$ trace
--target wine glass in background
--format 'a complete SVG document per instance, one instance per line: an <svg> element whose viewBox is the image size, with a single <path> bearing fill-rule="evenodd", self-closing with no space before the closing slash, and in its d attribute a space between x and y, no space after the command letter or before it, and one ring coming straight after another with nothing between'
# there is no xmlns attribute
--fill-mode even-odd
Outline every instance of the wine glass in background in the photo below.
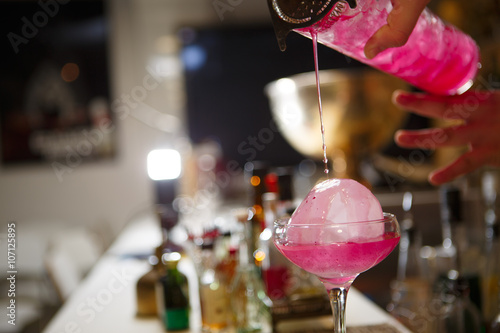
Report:
<svg viewBox="0 0 500 333"><path fill-rule="evenodd" d="M359 274L375 266L388 256L398 243L400 238L400 229L396 218L393 214L385 213L383 219L370 221L342 223L336 223L332 221L317 221L313 219L307 224L291 224L289 219L277 220L274 225L274 242L279 251L294 264L318 277L325 287L330 299L334 323L334 333L346 333L345 313L347 294L350 287Z"/></svg>

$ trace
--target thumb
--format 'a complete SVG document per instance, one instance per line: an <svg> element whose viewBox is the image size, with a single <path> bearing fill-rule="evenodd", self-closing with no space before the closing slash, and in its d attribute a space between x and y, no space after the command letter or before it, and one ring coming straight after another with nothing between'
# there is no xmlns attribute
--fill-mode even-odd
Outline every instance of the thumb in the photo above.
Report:
<svg viewBox="0 0 500 333"><path fill-rule="evenodd" d="M387 18L387 24L382 26L367 42L364 49L365 55L368 59L371 59L384 50L388 48L403 46L407 41L417 22L420 15L425 8L429 0L393 0L393 8Z"/></svg>

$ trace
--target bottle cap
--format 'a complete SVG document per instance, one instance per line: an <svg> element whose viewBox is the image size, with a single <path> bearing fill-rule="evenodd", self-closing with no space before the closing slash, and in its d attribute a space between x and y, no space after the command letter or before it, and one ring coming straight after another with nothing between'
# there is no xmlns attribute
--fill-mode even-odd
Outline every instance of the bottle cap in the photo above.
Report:
<svg viewBox="0 0 500 333"><path fill-rule="evenodd" d="M171 264L171 263L175 264L181 260L182 256L179 252L167 252L162 255L162 262L165 264Z"/></svg>
<svg viewBox="0 0 500 333"><path fill-rule="evenodd" d="M274 192L267 192L262 194L262 199L263 205L268 204L272 202L276 202L278 199L278 194Z"/></svg>
<svg viewBox="0 0 500 333"><path fill-rule="evenodd" d="M347 6L354 8L356 7L356 0L268 0L268 4L273 24L278 41L279 47L283 52L286 48L286 37L291 30L296 29L309 27L318 22L328 15L339 16Z"/></svg>

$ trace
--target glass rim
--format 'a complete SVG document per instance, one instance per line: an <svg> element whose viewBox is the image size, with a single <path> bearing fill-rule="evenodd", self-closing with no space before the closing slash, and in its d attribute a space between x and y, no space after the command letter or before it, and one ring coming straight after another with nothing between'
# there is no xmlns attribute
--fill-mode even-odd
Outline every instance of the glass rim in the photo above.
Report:
<svg viewBox="0 0 500 333"><path fill-rule="evenodd" d="M287 227L302 228L325 227L346 227L349 225L357 225L361 224L366 225L378 224L385 223L393 221L397 221L395 214L383 212L383 218L374 220L362 221L357 221L338 223L325 222L319 223L313 223L295 224L291 225L287 223L290 221L291 217L282 218L274 221L274 227Z"/></svg>

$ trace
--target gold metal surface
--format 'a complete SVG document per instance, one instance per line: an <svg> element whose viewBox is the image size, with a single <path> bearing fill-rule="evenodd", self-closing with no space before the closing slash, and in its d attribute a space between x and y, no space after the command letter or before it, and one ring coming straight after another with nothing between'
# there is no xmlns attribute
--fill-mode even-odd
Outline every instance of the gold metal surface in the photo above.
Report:
<svg viewBox="0 0 500 333"><path fill-rule="evenodd" d="M408 84L396 78L372 69L320 70L320 81L327 155L333 166L333 177L350 178L365 182L359 170L360 162L370 154L378 151L392 140L395 131L401 127L406 116L406 112L400 110L392 104L391 95L397 89L408 89ZM309 72L274 81L266 86L266 92L269 97L272 113L283 136L300 153L308 157L321 160L323 156L321 131L315 73Z"/></svg>

